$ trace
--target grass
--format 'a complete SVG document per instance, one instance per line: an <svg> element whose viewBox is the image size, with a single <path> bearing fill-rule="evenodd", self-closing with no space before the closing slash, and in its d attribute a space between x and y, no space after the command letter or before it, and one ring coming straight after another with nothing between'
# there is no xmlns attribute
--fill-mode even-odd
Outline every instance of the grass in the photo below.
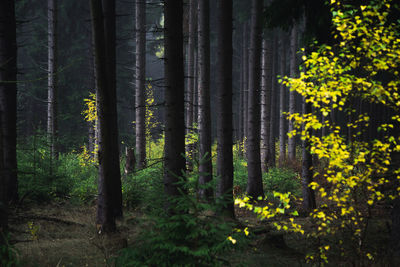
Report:
<svg viewBox="0 0 400 267"><path fill-rule="evenodd" d="M148 220L157 211L157 207L163 207L163 199L159 196L163 193L162 174L162 163L152 163L150 167L122 177L122 183L124 210L124 219L118 222L119 234L110 236L100 236L96 234L95 219L97 188L97 168L93 165L83 165L81 160L82 153L74 152L60 155L59 161L54 162L51 174L47 150L36 141L36 148L28 153L22 149L18 152L20 192L23 200L18 208L12 211L10 222L11 228L11 241L14 242L23 266L105 266L113 264L112 258L119 255L121 249L127 246L137 246L144 232L154 230L153 225L159 221ZM307 253L316 247L315 242L295 234L277 232L272 226L274 219L267 221L260 221L252 211L236 208L237 224L239 228L249 227L250 231L255 233L244 242L239 242L222 254L222 261L232 266L306 266L304 258ZM301 187L298 175L294 170L274 168L263 174L264 191L268 199L272 199L274 191L283 193L290 192L297 197L301 195ZM376 247L387 247L388 233L387 226L388 214L371 223L371 234L366 239ZM245 192L247 180L247 163L242 159L235 156L234 165L235 171L234 185L238 189L236 197L240 197ZM177 223L198 223L201 230L198 237L210 238L202 231L216 228L209 227L220 223L203 221L191 216L184 216ZM340 257L340 251L332 251L332 262L344 266L353 259ZM165 222L165 226L155 230L164 231L167 238L171 229L180 229ZM295 219L305 227L313 227L308 217ZM152 150L156 158L161 156L160 145L154 145ZM189 177L189 181L195 182L196 175ZM123 169L123 159L121 160L121 174ZM194 189L187 190L194 195ZM385 262L387 258L383 257L381 262ZM385 251L380 249L384 256Z"/></svg>

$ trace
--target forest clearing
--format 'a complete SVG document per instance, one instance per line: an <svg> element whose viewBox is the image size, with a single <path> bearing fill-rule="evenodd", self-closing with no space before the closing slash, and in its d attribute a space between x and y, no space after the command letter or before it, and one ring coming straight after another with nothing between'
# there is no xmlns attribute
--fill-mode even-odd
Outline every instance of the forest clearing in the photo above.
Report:
<svg viewBox="0 0 400 267"><path fill-rule="evenodd" d="M20 0L2 0L0 4L0 266L386 266L399 266L400 260L400 4L393 0L250 0L132 0Z"/></svg>

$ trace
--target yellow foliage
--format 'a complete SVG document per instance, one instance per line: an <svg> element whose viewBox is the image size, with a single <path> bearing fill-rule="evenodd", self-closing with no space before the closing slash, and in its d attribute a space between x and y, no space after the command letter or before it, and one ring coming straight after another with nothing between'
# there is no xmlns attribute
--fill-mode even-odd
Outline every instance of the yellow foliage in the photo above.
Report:
<svg viewBox="0 0 400 267"><path fill-rule="evenodd" d="M336 32L335 37L338 43L334 47L323 45L309 54L302 57L304 67L298 78L284 78L283 83L300 94L320 113L327 117L334 111L341 111L353 116L347 127L352 128L353 137L357 137L369 126L370 118L366 112L356 116L354 109L344 109L352 106L350 100L355 97L361 98L364 102L382 105L398 114L400 107L400 77L398 71L400 67L400 26L389 22L388 17L392 1L388 0L377 1L370 5L356 6L345 5L339 0L331 0L332 19ZM316 112L308 114L289 114L288 118L294 121L295 130L291 135L302 134L301 138L309 141L311 145L311 153L327 164L321 177L327 182L323 184L313 182L308 185L317 192L324 201L309 215L317 227L313 227L307 232L308 236L317 238L326 237L344 229L351 230L354 242L358 248L359 257L373 260L371 252L362 251L362 242L369 216L369 209L378 202L387 199L391 200L399 196L399 191L386 193L381 190L389 183L398 183L400 171L392 163L393 152L400 152L400 136L393 136L391 129L398 129L400 125L400 115L389 118L377 128L384 136L378 140L348 142L342 134L344 129L340 126L321 119ZM252 209L264 219L275 217L285 212L285 205L276 208L268 207L256 209L244 199L234 201L240 207ZM322 242L317 253L308 255L306 259L328 262L327 253L331 246ZM301 226L294 225L294 220L274 224L278 230L292 231L300 233L305 233ZM309 134L324 127L329 134L321 137ZM379 73L384 73L388 80L383 81L377 77ZM286 203L287 197L277 193L282 203ZM384 178L392 176L397 173L397 179Z"/></svg>

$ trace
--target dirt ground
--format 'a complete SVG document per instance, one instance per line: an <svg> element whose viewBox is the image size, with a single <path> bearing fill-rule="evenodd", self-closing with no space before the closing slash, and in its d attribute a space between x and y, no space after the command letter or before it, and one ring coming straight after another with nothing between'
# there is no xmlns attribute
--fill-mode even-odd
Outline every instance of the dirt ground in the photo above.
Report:
<svg viewBox="0 0 400 267"><path fill-rule="evenodd" d="M116 223L120 233L109 236L97 235L95 220L96 206L79 206L66 203L60 204L53 204L44 205L32 205L20 207L12 213L10 219L11 241L23 266L100 266L110 266L110 259L117 255L118 251L122 248L135 243L135 238L139 231L138 223L141 213L133 211L125 211L123 220ZM233 266L287 266L290 262L290 266L301 266L301 262L304 256L286 246L280 247L284 242L279 235L276 241L273 237L260 235L250 246L247 251L233 252L227 257ZM251 226L256 226L260 222L250 211L237 211L237 215L244 224Z"/></svg>
<svg viewBox="0 0 400 267"><path fill-rule="evenodd" d="M13 213L10 218L11 242L14 246L20 259L25 266L107 266L107 260L115 256L117 251L128 244L131 238L135 236L136 230L134 221L128 218L132 218L132 214L127 213L124 220L118 223L118 229L125 234L117 234L110 237L96 234L95 219L95 206L78 206L66 204L58 205L52 204L50 205L21 207Z"/></svg>

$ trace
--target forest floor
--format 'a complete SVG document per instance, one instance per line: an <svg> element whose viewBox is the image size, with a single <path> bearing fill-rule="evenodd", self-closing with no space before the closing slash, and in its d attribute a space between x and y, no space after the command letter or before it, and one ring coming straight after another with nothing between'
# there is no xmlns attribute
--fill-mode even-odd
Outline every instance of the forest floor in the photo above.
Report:
<svg viewBox="0 0 400 267"><path fill-rule="evenodd" d="M57 204L53 203L45 205L27 205L15 210L10 218L11 242L16 250L19 258L22 262L22 266L110 266L109 261L124 247L135 244L136 237L140 231L139 220L144 215L136 211L125 211L124 219L118 222L119 234L115 234L109 237L105 235L98 235L95 222L96 206L79 206L67 203ZM271 224L260 222L253 213L242 209L236 209L236 215L240 223L249 227L254 235L249 244L246 248L233 251L223 256L233 266L307 266L304 260L307 248L311 245L304 237L292 234L284 235L273 231ZM342 262L338 266L348 266Z"/></svg>
<svg viewBox="0 0 400 267"><path fill-rule="evenodd" d="M67 203L59 204L52 203L45 205L32 205L21 207L15 211L10 218L11 241L23 266L107 266L107 261L116 255L121 248L135 243L135 238L139 232L138 222L142 214L134 211L125 211L124 219L119 221L117 225L120 233L109 237L97 234L95 220L96 206L79 206ZM290 243L299 245L299 240L289 239L280 235L265 234L262 230L245 250L235 251L225 257L234 266L304 266L304 255L285 245ZM242 223L254 227L261 226L259 221L251 212L237 211L237 217Z"/></svg>

